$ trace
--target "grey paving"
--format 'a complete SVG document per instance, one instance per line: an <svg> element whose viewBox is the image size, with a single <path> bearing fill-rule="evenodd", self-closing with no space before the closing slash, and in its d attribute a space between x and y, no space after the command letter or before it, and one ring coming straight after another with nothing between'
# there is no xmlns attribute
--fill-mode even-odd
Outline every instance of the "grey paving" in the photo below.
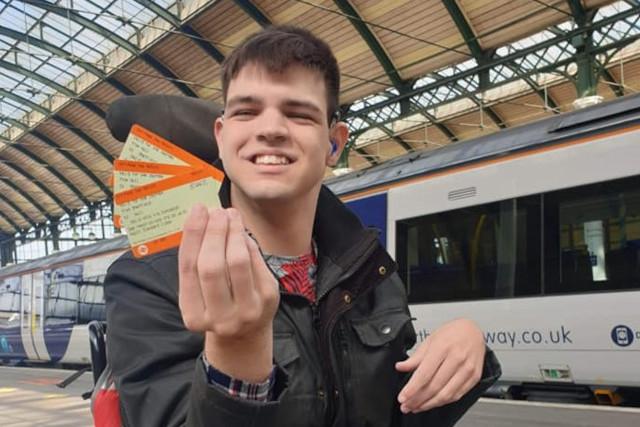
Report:
<svg viewBox="0 0 640 427"><path fill-rule="evenodd" d="M22 368L0 367L0 427L30 427L34 426L61 427L87 427L93 425L89 401L82 400L81 395L92 387L92 377L90 372L84 374L76 381L64 389L59 388L54 385L69 376L73 371L36 368Z"/></svg>
<svg viewBox="0 0 640 427"><path fill-rule="evenodd" d="M620 408L600 406L512 401L506 401L491 399L481 399L463 418L456 427L640 427L640 408Z"/></svg>

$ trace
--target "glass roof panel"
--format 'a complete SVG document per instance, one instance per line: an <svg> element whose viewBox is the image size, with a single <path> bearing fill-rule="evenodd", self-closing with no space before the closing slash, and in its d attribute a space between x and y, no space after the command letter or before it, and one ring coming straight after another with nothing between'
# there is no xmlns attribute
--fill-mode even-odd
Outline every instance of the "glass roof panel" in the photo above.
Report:
<svg viewBox="0 0 640 427"><path fill-rule="evenodd" d="M46 1L53 10L13 0L0 0L0 26L18 33L15 37L10 34L0 35L0 57L7 65L0 69L0 88L35 103L43 103L51 96L62 96L52 87L56 84L73 89L73 80L86 70L76 64L80 61L101 67L104 58L117 47L116 42L108 39L109 31L135 44L135 35L157 17L155 13L134 0L70 0ZM12 125L6 118L20 119L33 108L26 103L18 108L20 101L0 95L0 134ZM155 2L167 10L174 5L176 0L163 0ZM45 46L39 48L35 43L40 40L65 52L47 50ZM86 28L81 19L95 23L98 28ZM30 71L51 82L46 83L33 76L29 76ZM20 69L7 69L16 64Z"/></svg>

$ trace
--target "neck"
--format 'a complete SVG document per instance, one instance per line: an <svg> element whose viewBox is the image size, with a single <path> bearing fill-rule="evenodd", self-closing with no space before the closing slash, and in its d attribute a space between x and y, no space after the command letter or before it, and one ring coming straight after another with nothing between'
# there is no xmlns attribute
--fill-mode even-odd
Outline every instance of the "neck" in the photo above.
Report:
<svg viewBox="0 0 640 427"><path fill-rule="evenodd" d="M298 256L311 252L311 242L319 189L308 193L304 198L293 203L278 200L256 201L248 198L231 183L231 196L232 206L241 212L245 227L250 231L257 240L263 252L271 255L292 256Z"/></svg>

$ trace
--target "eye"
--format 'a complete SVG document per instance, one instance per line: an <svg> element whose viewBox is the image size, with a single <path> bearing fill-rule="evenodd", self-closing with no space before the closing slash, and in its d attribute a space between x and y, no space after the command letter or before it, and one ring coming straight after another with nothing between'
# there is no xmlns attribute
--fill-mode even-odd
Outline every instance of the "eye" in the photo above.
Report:
<svg viewBox="0 0 640 427"><path fill-rule="evenodd" d="M252 117L256 115L255 111L247 109L242 109L235 111L230 114L234 117Z"/></svg>
<svg viewBox="0 0 640 427"><path fill-rule="evenodd" d="M289 118L290 118L301 121L315 121L315 118L311 115L307 113L301 112L291 112L287 114Z"/></svg>

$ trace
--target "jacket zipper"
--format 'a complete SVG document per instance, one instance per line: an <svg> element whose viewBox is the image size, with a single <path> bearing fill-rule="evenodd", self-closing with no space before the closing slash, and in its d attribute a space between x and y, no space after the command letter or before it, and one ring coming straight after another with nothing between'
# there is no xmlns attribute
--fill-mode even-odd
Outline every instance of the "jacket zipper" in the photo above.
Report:
<svg viewBox="0 0 640 427"><path fill-rule="evenodd" d="M337 384L336 375L331 357L332 333L333 328L341 316L350 308L353 303L348 306L344 309L337 310L328 320L326 324L325 337L322 336L322 327L319 315L319 302L335 287L331 287L316 298L316 302L312 304L312 308L314 329L321 357L321 363L323 367L323 375L325 378L325 396L327 404L327 409L326 420L333 424L336 410L333 394ZM363 242L364 249L362 253L342 275L337 280L337 284L351 276L362 264L361 260L365 260L370 255L377 245L377 236L373 235ZM339 391L344 395L344 390Z"/></svg>

